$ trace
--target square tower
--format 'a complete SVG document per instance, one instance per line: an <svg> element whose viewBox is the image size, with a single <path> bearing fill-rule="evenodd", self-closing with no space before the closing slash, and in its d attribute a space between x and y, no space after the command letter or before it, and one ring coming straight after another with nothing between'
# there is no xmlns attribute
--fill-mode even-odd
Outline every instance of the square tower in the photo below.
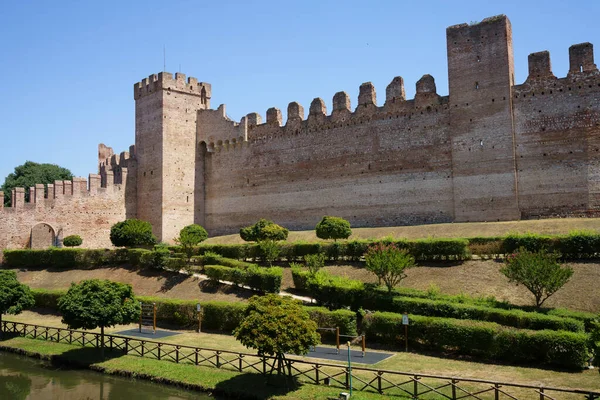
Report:
<svg viewBox="0 0 600 400"><path fill-rule="evenodd" d="M502 15L485 19L480 23L471 25L463 24L447 28L447 41L449 84L450 129L452 144L452 159L455 221L480 221L513 220L521 218L518 205L512 98L512 87L514 83L514 73L511 25L507 17Z"/></svg>
<svg viewBox="0 0 600 400"><path fill-rule="evenodd" d="M172 74L164 72L150 77L134 85L134 97L136 105L135 139L137 162L137 178L138 218L150 222L154 233L160 241L171 242L184 226L194 223L195 168L197 147L196 134L196 125L197 111L210 108L211 86L191 77L187 79L184 74L176 73L174 79Z"/></svg>

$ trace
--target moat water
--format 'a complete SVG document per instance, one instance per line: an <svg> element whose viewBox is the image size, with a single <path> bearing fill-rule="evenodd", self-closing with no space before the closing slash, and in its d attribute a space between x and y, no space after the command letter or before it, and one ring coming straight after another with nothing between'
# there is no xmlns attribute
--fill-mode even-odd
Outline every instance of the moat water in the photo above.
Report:
<svg viewBox="0 0 600 400"><path fill-rule="evenodd" d="M187 391L145 381L110 376L87 370L77 370L62 368L34 359L9 353L0 352L0 400L7 400L142 400L202 400L214 398L202 393Z"/></svg>

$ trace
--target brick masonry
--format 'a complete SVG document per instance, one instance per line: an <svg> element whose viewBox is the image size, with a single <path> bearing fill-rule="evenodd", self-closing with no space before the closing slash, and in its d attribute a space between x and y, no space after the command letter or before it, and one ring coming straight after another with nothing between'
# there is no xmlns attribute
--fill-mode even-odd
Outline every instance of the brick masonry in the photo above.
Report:
<svg viewBox="0 0 600 400"><path fill-rule="evenodd" d="M232 233L264 216L293 229L312 229L323 215L337 215L350 220L353 226L384 226L449 222L509 220L557 216L597 215L600 208L600 74L593 60L593 46L587 42L569 48L570 71L565 78L554 77L548 51L529 55L529 76L523 84L515 85L511 25L506 16L495 16L473 25L461 24L447 28L449 96L438 96L434 78L426 74L417 82L415 99L406 99L403 78L395 77L386 89L383 105L378 105L376 90L371 83L363 83L355 107L345 91L334 94L330 115L325 100L317 98L306 109L295 101L289 104L285 124L280 109L267 109L265 123L258 113L249 113L239 123L228 118L224 105L210 109L211 85L180 74L159 73L135 84L136 120L135 146L117 156L107 146L99 145L99 175L91 175L88 186L84 180L54 183L44 198L44 187L35 187L33 203L24 203L24 189L14 190L15 207L0 210L0 247L43 246L48 240L49 225L58 239L69 234L81 234L87 247L109 246L108 234L111 224L126 218L136 217L150 221L159 240L171 241L182 227L195 222L204 225L211 234Z"/></svg>

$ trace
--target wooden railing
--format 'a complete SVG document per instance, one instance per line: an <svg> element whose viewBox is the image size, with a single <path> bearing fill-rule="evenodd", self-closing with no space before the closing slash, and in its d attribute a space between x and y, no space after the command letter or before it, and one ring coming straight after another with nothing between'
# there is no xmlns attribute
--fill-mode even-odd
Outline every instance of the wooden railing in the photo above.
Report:
<svg viewBox="0 0 600 400"><path fill-rule="evenodd" d="M527 398L544 400L569 399L582 399L593 400L600 399L600 391L595 391L527 385L494 381L427 374L419 374L396 371L352 366L351 373L347 366L338 364L314 362L296 358L289 358L291 375L300 382L306 383L330 385L348 389L351 381L353 391L368 391L393 396L408 396L414 399L441 398L455 400L468 398L475 399L522 399ZM277 362L275 357L224 350L188 346L109 334L105 334L105 347L125 354L174 362L228 369L243 372L267 374ZM2 320L1 328L4 333L30 338L97 348L101 346L101 334L97 333L36 325Z"/></svg>

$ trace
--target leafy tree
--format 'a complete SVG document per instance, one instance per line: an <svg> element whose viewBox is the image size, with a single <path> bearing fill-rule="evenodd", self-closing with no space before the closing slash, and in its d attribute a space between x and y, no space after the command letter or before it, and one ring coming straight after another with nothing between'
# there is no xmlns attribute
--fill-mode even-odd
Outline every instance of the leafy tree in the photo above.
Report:
<svg viewBox="0 0 600 400"><path fill-rule="evenodd" d="M316 236L321 239L334 239L335 242L338 239L346 239L350 236L352 232L350 224L347 220L339 217L329 216L324 216L320 222L316 226Z"/></svg>
<svg viewBox="0 0 600 400"><path fill-rule="evenodd" d="M10 206L11 202L10 196L13 188L18 187L22 187L26 188L25 198L27 202L29 198L29 193L28 189L36 184L45 184L54 183L55 180L70 180L74 177L70 170L54 164L43 164L27 161L24 164L16 167L13 173L11 173L5 178L4 183L0 188L4 193L4 202L5 206Z"/></svg>
<svg viewBox="0 0 600 400"><path fill-rule="evenodd" d="M268 264L270 268L273 262L277 259L281 251L281 249L279 245L276 241L267 239L268 240L262 240L258 241L259 249L261 255Z"/></svg>
<svg viewBox="0 0 600 400"><path fill-rule="evenodd" d="M63 240L63 245L67 247L76 247L81 245L83 241L82 242L82 238L78 235L72 235L65 237Z"/></svg>
<svg viewBox="0 0 600 400"><path fill-rule="evenodd" d="M318 271L324 267L325 261L325 254L321 253L317 253L315 254L308 254L304 256L304 260L305 264L308 269L310 274L314 277Z"/></svg>
<svg viewBox="0 0 600 400"><path fill-rule="evenodd" d="M31 307L36 303L30 289L27 285L21 284L17 279L16 271L8 270L0 270L0 334L2 331L2 314L10 314L15 315L20 313L24 309Z"/></svg>
<svg viewBox="0 0 600 400"><path fill-rule="evenodd" d="M289 232L289 230L269 220L264 219L260 219L256 224L246 227L240 229L240 235L243 240L248 241L253 241L257 242L263 240L268 240L277 241L286 240Z"/></svg>
<svg viewBox="0 0 600 400"><path fill-rule="evenodd" d="M178 238L175 238L175 242L179 244L182 248L187 257L188 263L193 255L193 248L203 241L208 238L208 234L206 230L201 226L197 224L193 224L185 227L181 229L180 233Z"/></svg>
<svg viewBox="0 0 600 400"><path fill-rule="evenodd" d="M124 284L107 280L92 279L82 281L78 284L72 283L67 293L58 300L58 308L63 317L62 322L68 325L69 329L101 329L101 345L104 350L104 328L120 324L129 324L139 320L141 309L139 302L135 300L132 285Z"/></svg>
<svg viewBox="0 0 600 400"><path fill-rule="evenodd" d="M318 325L309 318L308 314L302 307L300 302L288 297L283 297L276 294L270 294L263 296L255 296L251 298L246 309L244 318L233 333L236 339L246 346L257 350L259 355L277 356L277 373L282 374L282 368L287 367L288 374L291 374L289 361L285 359L285 353L300 355L307 354L311 347L320 343L320 337L316 330Z"/></svg>
<svg viewBox="0 0 600 400"><path fill-rule="evenodd" d="M415 265L415 259L405 250L399 248L392 244L379 243L369 247L365 255L366 269L374 273L379 278L379 284L383 281L390 292L396 286L406 277L405 270Z"/></svg>
<svg viewBox="0 0 600 400"><path fill-rule="evenodd" d="M540 308L546 300L568 282L573 274L573 269L568 266L563 267L557 260L559 255L542 250L539 252L531 252L521 247L518 252L508 256L505 261L504 265L500 270L510 281L524 286L535 296L536 307Z"/></svg>
<svg viewBox="0 0 600 400"><path fill-rule="evenodd" d="M154 245L157 241L156 237L152 234L152 227L149 222L136 219L130 219L114 224L111 228L110 235L110 239L113 244L118 247L141 247Z"/></svg>

